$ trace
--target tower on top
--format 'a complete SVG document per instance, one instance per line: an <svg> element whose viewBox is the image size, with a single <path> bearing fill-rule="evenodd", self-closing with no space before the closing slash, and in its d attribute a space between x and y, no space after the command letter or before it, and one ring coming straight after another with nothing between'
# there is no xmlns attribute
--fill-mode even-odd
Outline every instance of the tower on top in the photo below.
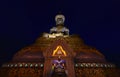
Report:
<svg viewBox="0 0 120 77"><path fill-rule="evenodd" d="M69 29L64 26L65 18L65 16L61 14L59 14L55 16L56 26L57 27L53 27L50 29L50 33L46 33L42 36L50 38L55 38L59 36L64 37L68 37L69 35Z"/></svg>

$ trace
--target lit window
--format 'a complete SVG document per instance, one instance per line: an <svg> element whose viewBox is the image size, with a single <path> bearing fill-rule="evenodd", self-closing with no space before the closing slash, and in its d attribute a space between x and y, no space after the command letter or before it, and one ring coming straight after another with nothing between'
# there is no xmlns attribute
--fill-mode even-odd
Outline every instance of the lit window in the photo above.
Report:
<svg viewBox="0 0 120 77"><path fill-rule="evenodd" d="M13 67L13 64L11 64L11 67Z"/></svg>
<svg viewBox="0 0 120 77"><path fill-rule="evenodd" d="M112 63L111 66L112 67L113 67Z"/></svg>
<svg viewBox="0 0 120 77"><path fill-rule="evenodd" d="M83 67L83 64L79 65L82 67Z"/></svg>
<svg viewBox="0 0 120 77"><path fill-rule="evenodd" d="M102 67L103 67L102 63L101 66Z"/></svg>
<svg viewBox="0 0 120 77"><path fill-rule="evenodd" d="M22 67L22 64L18 65L21 67Z"/></svg>
<svg viewBox="0 0 120 77"><path fill-rule="evenodd" d="M39 65L42 67L43 67L43 64Z"/></svg>
<svg viewBox="0 0 120 77"><path fill-rule="evenodd" d="M35 64L35 67L38 67L38 64Z"/></svg>
<svg viewBox="0 0 120 77"><path fill-rule="evenodd" d="M88 64L84 65L87 67L88 67Z"/></svg>
<svg viewBox="0 0 120 77"><path fill-rule="evenodd" d="M93 67L93 64L91 64L91 67Z"/></svg>
<svg viewBox="0 0 120 77"><path fill-rule="evenodd" d="M9 63L8 66L9 68Z"/></svg>
<svg viewBox="0 0 120 77"><path fill-rule="evenodd" d="M27 65L29 64L25 64L25 67L29 66Z"/></svg>
<svg viewBox="0 0 120 77"><path fill-rule="evenodd" d="M78 64L75 64L75 67L78 67Z"/></svg>
<svg viewBox="0 0 120 77"><path fill-rule="evenodd" d="M109 63L107 66L110 67Z"/></svg>
<svg viewBox="0 0 120 77"><path fill-rule="evenodd" d="M107 67L106 63L104 66Z"/></svg>
<svg viewBox="0 0 120 77"><path fill-rule="evenodd" d="M34 65L30 64L30 68L31 67Z"/></svg>
<svg viewBox="0 0 120 77"><path fill-rule="evenodd" d="M96 64L96 67L98 67L98 64Z"/></svg>
<svg viewBox="0 0 120 77"><path fill-rule="evenodd" d="M15 67L17 67L17 64L15 64Z"/></svg>

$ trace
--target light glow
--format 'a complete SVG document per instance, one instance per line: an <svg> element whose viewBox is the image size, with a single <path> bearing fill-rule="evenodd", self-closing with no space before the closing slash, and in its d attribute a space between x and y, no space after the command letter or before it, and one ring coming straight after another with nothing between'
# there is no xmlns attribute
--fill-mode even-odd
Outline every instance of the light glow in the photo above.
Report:
<svg viewBox="0 0 120 77"><path fill-rule="evenodd" d="M53 55L51 56L55 56L57 55L55 54L60 55L63 53L64 56L67 56L65 51L63 50L62 46L58 45L56 49L53 51Z"/></svg>

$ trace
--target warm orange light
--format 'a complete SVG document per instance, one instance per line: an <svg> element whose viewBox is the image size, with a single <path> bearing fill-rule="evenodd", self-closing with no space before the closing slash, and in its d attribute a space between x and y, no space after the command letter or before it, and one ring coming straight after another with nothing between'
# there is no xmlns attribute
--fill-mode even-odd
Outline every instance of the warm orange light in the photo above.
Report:
<svg viewBox="0 0 120 77"><path fill-rule="evenodd" d="M56 54L57 52L57 55L61 55L63 53L64 56L66 56L66 52L63 50L62 46L58 45L60 46L56 46L58 47L53 51L53 55L51 56L56 56Z"/></svg>

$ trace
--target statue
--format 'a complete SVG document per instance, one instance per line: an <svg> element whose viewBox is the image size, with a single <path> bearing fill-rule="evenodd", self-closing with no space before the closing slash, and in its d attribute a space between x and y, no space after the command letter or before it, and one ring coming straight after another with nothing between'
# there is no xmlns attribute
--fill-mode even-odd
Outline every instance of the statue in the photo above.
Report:
<svg viewBox="0 0 120 77"><path fill-rule="evenodd" d="M54 76L53 77L59 76L58 75L62 77L66 77L65 62L65 60L62 60L60 57L60 55L57 60L53 60L52 72L50 73Z"/></svg>

